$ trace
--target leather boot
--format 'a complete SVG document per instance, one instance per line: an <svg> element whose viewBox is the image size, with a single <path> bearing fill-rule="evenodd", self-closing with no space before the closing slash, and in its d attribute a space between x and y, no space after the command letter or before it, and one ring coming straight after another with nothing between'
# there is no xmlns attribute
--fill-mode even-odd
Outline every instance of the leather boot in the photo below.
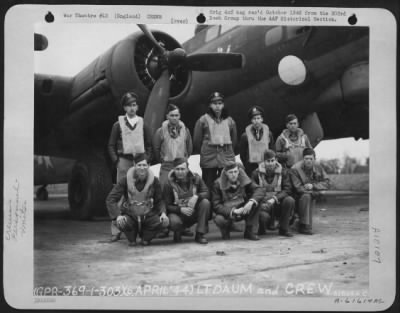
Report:
<svg viewBox="0 0 400 313"><path fill-rule="evenodd" d="M177 243L182 242L182 237L181 239L182 235L181 237L181 231L175 231L174 234L173 240Z"/></svg>
<svg viewBox="0 0 400 313"><path fill-rule="evenodd" d="M252 232L252 227L246 227L246 229L244 233L244 238L250 240L256 241L259 240L259 237L255 234Z"/></svg>
<svg viewBox="0 0 400 313"><path fill-rule="evenodd" d="M293 237L293 234L287 230L279 229L279 235L287 237Z"/></svg>
<svg viewBox="0 0 400 313"><path fill-rule="evenodd" d="M229 240L230 238L230 233L229 228L223 227L219 227L221 234L223 240Z"/></svg>
<svg viewBox="0 0 400 313"><path fill-rule="evenodd" d="M300 224L299 227L299 233L307 235L312 235L313 233L310 225L302 224Z"/></svg>
<svg viewBox="0 0 400 313"><path fill-rule="evenodd" d="M208 242L208 240L204 237L202 233L197 232L195 238L195 242L202 244L207 244Z"/></svg>

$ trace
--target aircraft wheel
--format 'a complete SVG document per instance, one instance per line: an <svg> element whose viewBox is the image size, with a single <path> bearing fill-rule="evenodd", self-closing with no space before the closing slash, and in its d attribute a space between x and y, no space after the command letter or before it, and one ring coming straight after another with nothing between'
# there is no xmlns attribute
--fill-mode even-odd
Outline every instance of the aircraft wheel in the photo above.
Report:
<svg viewBox="0 0 400 313"><path fill-rule="evenodd" d="M36 199L41 201L45 201L48 200L48 192L45 186L41 186L43 187L38 188L36 192Z"/></svg>
<svg viewBox="0 0 400 313"><path fill-rule="evenodd" d="M90 219L94 216L105 215L106 211L105 200L112 187L111 173L107 167L105 162L93 160L88 161L80 161L76 162L72 170L71 176L68 185L68 198L71 211L74 218L82 220Z"/></svg>

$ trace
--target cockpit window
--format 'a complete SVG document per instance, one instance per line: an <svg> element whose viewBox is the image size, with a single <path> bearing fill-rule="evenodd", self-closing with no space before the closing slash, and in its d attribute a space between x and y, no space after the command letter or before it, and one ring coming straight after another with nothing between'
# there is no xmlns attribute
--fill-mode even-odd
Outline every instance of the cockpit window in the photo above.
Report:
<svg viewBox="0 0 400 313"><path fill-rule="evenodd" d="M279 27L274 27L267 31L267 32L265 35L265 45L268 46L272 45L278 42L282 39L283 35L283 30L282 26L277 26Z"/></svg>
<svg viewBox="0 0 400 313"><path fill-rule="evenodd" d="M309 26L290 26L288 27L287 28L287 38L290 39L294 37L300 36L300 35L308 33L311 29L311 27Z"/></svg>
<svg viewBox="0 0 400 313"><path fill-rule="evenodd" d="M221 29L220 34L222 34L232 29L238 25L221 25Z"/></svg>
<svg viewBox="0 0 400 313"><path fill-rule="evenodd" d="M205 42L207 42L214 39L218 36L219 32L220 25L215 25L207 29L205 40Z"/></svg>

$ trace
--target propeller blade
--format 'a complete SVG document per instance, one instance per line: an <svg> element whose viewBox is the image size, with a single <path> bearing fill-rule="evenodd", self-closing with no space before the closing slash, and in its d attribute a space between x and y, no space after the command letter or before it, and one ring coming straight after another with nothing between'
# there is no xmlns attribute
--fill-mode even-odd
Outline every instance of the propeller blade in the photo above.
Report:
<svg viewBox="0 0 400 313"><path fill-rule="evenodd" d="M137 24L138 26L142 31L152 42L154 46L158 49L160 53L164 53L165 49L160 45L151 32L148 28L146 24Z"/></svg>
<svg viewBox="0 0 400 313"><path fill-rule="evenodd" d="M153 136L155 131L160 127L164 119L165 113L169 98L170 88L169 74L168 70L164 70L159 78L156 82L149 96L146 107L144 117L144 122L150 129Z"/></svg>
<svg viewBox="0 0 400 313"><path fill-rule="evenodd" d="M186 68L190 70L197 71L220 71L233 69L238 68L242 68L244 64L244 55L237 53L198 53L191 55L187 56L186 61Z"/></svg>

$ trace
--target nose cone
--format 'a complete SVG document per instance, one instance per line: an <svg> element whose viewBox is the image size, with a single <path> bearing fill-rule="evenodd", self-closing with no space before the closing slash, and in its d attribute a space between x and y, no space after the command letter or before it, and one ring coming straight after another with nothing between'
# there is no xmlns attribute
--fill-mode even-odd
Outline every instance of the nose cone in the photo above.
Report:
<svg viewBox="0 0 400 313"><path fill-rule="evenodd" d="M181 48L177 48L175 49L169 53L168 58L168 63L170 67L174 68L184 63L186 58L186 51Z"/></svg>

